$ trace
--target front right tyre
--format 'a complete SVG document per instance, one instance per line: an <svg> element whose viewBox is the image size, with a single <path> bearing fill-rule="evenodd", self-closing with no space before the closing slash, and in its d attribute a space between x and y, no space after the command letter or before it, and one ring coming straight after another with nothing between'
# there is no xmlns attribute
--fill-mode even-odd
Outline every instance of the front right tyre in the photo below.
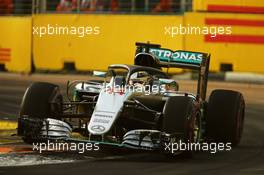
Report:
<svg viewBox="0 0 264 175"><path fill-rule="evenodd" d="M162 124L162 130L165 134L161 141L161 148L162 152L169 157L173 158L179 155L183 156L188 158L192 156L194 150L188 149L188 148L191 143L196 143L199 141L200 129L201 125L199 108L194 99L186 96L177 96L173 97L170 97L165 104L163 113L164 113ZM183 150L179 147L184 144L186 148ZM178 149L173 151L173 147ZM168 145L170 145L170 150L168 149Z"/></svg>

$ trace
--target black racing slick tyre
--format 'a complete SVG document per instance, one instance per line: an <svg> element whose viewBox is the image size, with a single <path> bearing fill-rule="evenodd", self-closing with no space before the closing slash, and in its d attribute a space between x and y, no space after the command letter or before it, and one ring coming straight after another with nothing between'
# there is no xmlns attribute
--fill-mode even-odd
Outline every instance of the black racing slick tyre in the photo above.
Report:
<svg viewBox="0 0 264 175"><path fill-rule="evenodd" d="M214 90L211 94L209 98L209 102L207 107L206 118L206 134L208 142L213 142L220 143L218 142L226 143L230 143L234 146L237 146L240 142L243 130L244 121L245 107L245 102L242 94L238 92L230 90Z"/></svg>
<svg viewBox="0 0 264 175"><path fill-rule="evenodd" d="M161 146L162 152L166 155L170 157L174 157L178 155L183 155L191 158L193 150L187 149L187 144L192 143L197 141L197 135L194 134L195 130L200 128L198 120L200 119L199 115L199 111L195 103L194 99L186 96L179 96L175 97L170 97L165 104L163 113L164 113L162 126L162 130L165 134L161 141ZM185 149L180 148L179 141L184 145ZM173 149L173 147L176 148L178 147L178 151Z"/></svg>
<svg viewBox="0 0 264 175"><path fill-rule="evenodd" d="M18 135L22 136L22 139L27 143L31 143L38 140L38 134L41 130L43 122L43 119L48 118L59 118L59 116L62 112L62 104L63 98L61 94L58 86L50 83L42 82L37 82L30 85L26 91L22 100L18 121Z"/></svg>

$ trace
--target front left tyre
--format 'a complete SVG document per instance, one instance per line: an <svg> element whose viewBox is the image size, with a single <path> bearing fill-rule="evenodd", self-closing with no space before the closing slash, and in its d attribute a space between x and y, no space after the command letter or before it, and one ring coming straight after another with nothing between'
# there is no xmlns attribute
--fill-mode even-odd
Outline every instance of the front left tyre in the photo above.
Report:
<svg viewBox="0 0 264 175"><path fill-rule="evenodd" d="M42 82L35 82L29 86L24 95L22 101L18 121L18 127L17 131L18 135L22 136L22 139L27 143L31 143L40 141L41 139L39 136L41 132L43 126L43 122L45 118L50 118L59 119L60 114L62 114L62 104L63 98L61 94L58 86L50 83Z"/></svg>

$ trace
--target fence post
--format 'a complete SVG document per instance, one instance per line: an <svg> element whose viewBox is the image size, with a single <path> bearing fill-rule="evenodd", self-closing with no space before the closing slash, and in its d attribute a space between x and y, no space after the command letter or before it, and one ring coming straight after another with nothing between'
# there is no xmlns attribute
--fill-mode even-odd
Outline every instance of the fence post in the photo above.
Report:
<svg viewBox="0 0 264 175"><path fill-rule="evenodd" d="M181 10L181 12L185 12L186 10L186 0L181 0L180 4Z"/></svg>
<svg viewBox="0 0 264 175"><path fill-rule="evenodd" d="M131 12L135 12L136 4L135 5L135 0L131 0Z"/></svg>
<svg viewBox="0 0 264 175"><path fill-rule="evenodd" d="M77 0L77 11L76 9L77 13L80 13L80 5L81 7L80 2L81 4L80 0Z"/></svg>
<svg viewBox="0 0 264 175"><path fill-rule="evenodd" d="M41 2L39 4L40 8L39 12L42 13L46 12L47 6L47 1L45 0L38 0Z"/></svg>
<svg viewBox="0 0 264 175"><path fill-rule="evenodd" d="M145 0L145 7L144 11L147 12L149 11L149 0Z"/></svg>

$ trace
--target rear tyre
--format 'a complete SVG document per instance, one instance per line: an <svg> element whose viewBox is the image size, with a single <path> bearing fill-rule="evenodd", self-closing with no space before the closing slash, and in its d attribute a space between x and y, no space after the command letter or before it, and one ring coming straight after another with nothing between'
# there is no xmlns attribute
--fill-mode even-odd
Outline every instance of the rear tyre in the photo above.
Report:
<svg viewBox="0 0 264 175"><path fill-rule="evenodd" d="M245 106L245 102L242 94L238 92L229 90L215 90L210 94L209 102L207 107L206 122L206 133L208 141L213 142L220 143L218 142L226 143L230 143L234 146L237 146L240 142L243 130L244 118Z"/></svg>
<svg viewBox="0 0 264 175"><path fill-rule="evenodd" d="M24 142L29 143L37 142L40 140L39 135L41 131L43 123L43 119L48 118L52 118L59 119L59 116L62 112L62 104L63 98L61 94L58 86L53 84L42 82L36 82L31 85L26 91L22 100L20 112L18 120L18 135L21 135Z"/></svg>
<svg viewBox="0 0 264 175"><path fill-rule="evenodd" d="M179 142L183 143L186 147L188 143L198 142L198 132L200 132L200 116L196 106L193 99L189 97L184 96L180 97L170 97L167 101L164 108L164 116L162 125L163 131L166 133L164 137L161 141L161 148L163 153L168 156L173 158L178 155L186 157L191 157L193 151L185 147L185 150L180 150ZM174 144L174 148L178 147L178 151L172 151L173 146ZM170 150L168 149L168 145L170 145Z"/></svg>

